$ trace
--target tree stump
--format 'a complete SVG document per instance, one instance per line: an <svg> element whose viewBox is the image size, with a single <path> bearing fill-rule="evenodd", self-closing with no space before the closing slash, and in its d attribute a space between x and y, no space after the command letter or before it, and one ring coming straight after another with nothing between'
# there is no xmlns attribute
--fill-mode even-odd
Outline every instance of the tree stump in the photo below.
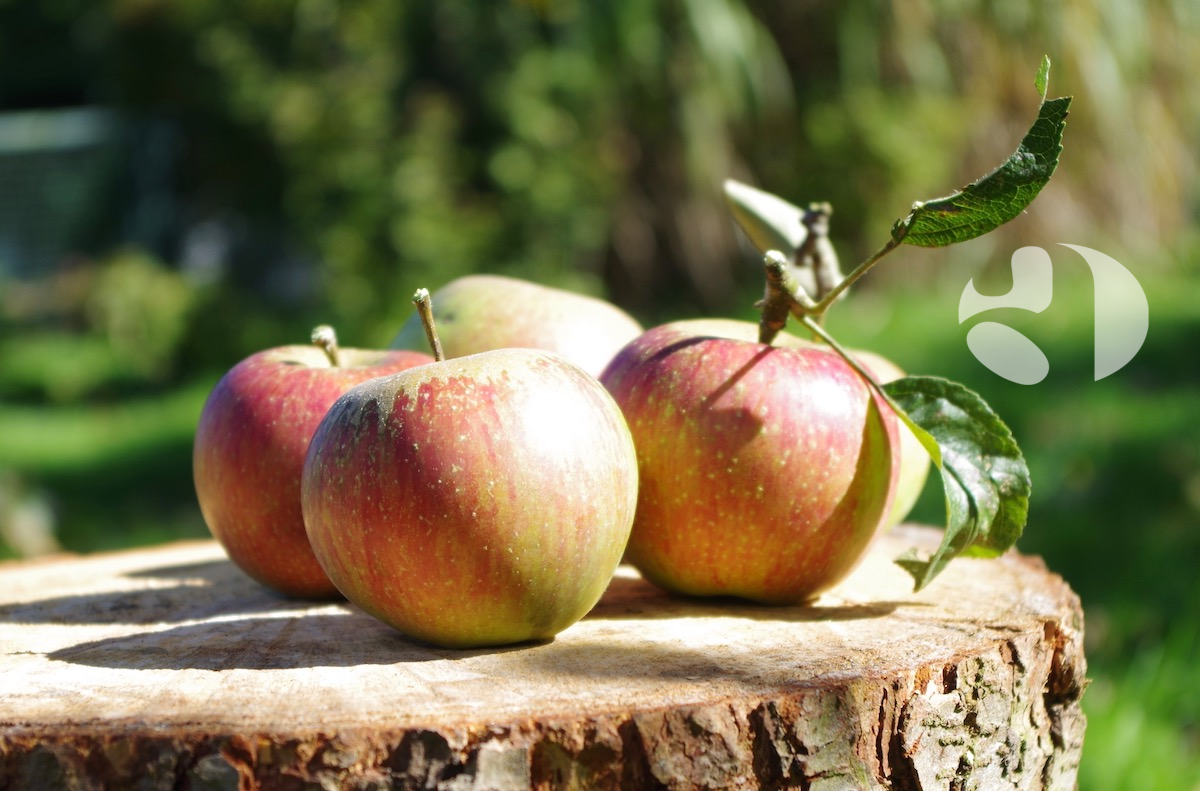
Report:
<svg viewBox="0 0 1200 791"><path fill-rule="evenodd" d="M1012 553L996 560L957 559L926 591L913 595L909 578L890 561L909 546L935 547L939 533L905 526L881 538L851 578L811 606L777 607L670 596L623 567L592 614L550 642L496 650L454 651L419 645L347 604L286 600L244 577L213 542L188 542L155 549L0 565L0 789L368 789L665 788L942 789L1073 788L1085 726L1079 703L1085 675L1080 600L1041 560Z"/></svg>

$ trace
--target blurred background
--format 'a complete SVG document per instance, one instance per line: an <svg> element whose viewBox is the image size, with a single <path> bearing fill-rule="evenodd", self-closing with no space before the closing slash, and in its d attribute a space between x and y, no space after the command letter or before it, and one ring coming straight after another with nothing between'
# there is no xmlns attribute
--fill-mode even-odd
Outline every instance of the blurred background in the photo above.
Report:
<svg viewBox="0 0 1200 791"><path fill-rule="evenodd" d="M814 0L526 0L444 3L421 0L0 0L0 557L99 551L206 535L191 485L190 441L203 400L221 374L244 356L266 347L305 341L314 323L333 322L346 346L385 346L408 315L410 293L472 271L502 272L608 297L648 323L697 314L752 317L762 271L722 205L720 182L734 176L796 202L831 201L833 238L846 270L878 248L914 200L938 197L985 173L1010 154L1038 111L1033 79L1043 53L1053 58L1049 95L1074 95L1059 172L1026 213L990 236L944 250L900 249L879 265L829 318L843 342L879 350L910 371L952 377L979 391L1011 425L1030 462L1035 488L1023 551L1039 554L1083 596L1092 683L1083 699L1090 722L1080 788L1200 788L1200 250L1197 172L1200 147L1200 9L1188 0L819 2ZM988 314L1024 332L1048 354L1051 374L1036 387L1010 384L970 355L956 307L968 279L984 294L1009 291L1011 252L1025 244L1046 247L1055 262L1055 301L1044 314ZM1150 300L1150 331L1139 356L1115 375L1093 382L1093 289L1085 262L1058 242L1094 247L1119 260L1138 277ZM944 514L936 482L926 490L915 517L939 524Z"/></svg>

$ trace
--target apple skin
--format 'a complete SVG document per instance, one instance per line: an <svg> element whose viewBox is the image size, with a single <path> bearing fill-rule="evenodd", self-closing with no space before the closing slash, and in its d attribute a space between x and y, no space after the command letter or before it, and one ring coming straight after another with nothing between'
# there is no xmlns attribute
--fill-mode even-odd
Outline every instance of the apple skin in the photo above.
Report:
<svg viewBox="0 0 1200 791"><path fill-rule="evenodd" d="M884 525L885 529L901 523L911 512L924 489L932 464L928 453L908 427L901 422L898 429L900 434L900 467L892 506ZM756 323L731 319L707 318L679 321L675 325L698 334L708 334L748 341L757 341L759 329ZM872 351L850 348L851 353L882 384L902 378L907 374L892 361ZM780 332L772 345L790 348L822 347L819 343L802 339L786 332Z"/></svg>
<svg viewBox="0 0 1200 791"><path fill-rule="evenodd" d="M432 294L433 313L445 357L452 358L508 347L534 348L555 352L594 376L598 376L617 351L643 331L642 325L626 312L604 300L515 278L496 275L469 275L451 281ZM426 350L428 346L422 323L415 313L405 323L390 346L396 349Z"/></svg>
<svg viewBox="0 0 1200 791"><path fill-rule="evenodd" d="M703 321L672 323L653 328L625 347L600 377L623 410L636 443L640 473L639 505L625 558L660 588L691 595L730 595L775 605L809 601L844 578L859 562L889 512L899 462L897 418L836 352L814 346L783 348L711 333Z"/></svg>
<svg viewBox="0 0 1200 791"><path fill-rule="evenodd" d="M929 453L906 425L898 421L900 455L898 479L892 505L884 524L884 528L890 528L904 521L914 508L925 487L932 464ZM907 374L894 363L881 355L865 350L850 350L853 355L883 384L902 378Z"/></svg>
<svg viewBox="0 0 1200 791"><path fill-rule="evenodd" d="M304 528L300 496L300 477L309 440L330 405L345 391L366 380L434 361L430 355L407 351L340 349L339 367L333 367L324 351L316 346L294 345L263 350L242 360L223 376L210 394L200 416L193 447L193 477L200 508L210 530L235 564L257 581L287 595L300 598L337 598L338 592L313 555Z"/></svg>
<svg viewBox="0 0 1200 791"><path fill-rule="evenodd" d="M619 407L594 377L555 354L513 347L442 361L356 386L336 401L314 435L303 470L302 501L309 541L328 575L351 602L409 636L443 647L468 648L548 639L587 614L606 589L627 542L637 501L636 452Z"/></svg>

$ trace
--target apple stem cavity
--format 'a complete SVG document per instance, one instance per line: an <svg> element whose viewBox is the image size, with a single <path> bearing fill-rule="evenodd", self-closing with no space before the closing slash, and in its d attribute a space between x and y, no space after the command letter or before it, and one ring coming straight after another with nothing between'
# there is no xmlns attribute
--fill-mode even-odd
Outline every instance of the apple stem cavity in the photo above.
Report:
<svg viewBox="0 0 1200 791"><path fill-rule="evenodd" d="M443 361L445 357L437 332L432 310L432 303L429 291L424 288L419 288L414 294L412 300L415 305L427 338L430 347L436 361Z"/></svg>
<svg viewBox="0 0 1200 791"><path fill-rule="evenodd" d="M328 325L319 325L312 330L311 342L322 349L328 358L331 367L340 367L340 351L338 346L336 334L332 326Z"/></svg>

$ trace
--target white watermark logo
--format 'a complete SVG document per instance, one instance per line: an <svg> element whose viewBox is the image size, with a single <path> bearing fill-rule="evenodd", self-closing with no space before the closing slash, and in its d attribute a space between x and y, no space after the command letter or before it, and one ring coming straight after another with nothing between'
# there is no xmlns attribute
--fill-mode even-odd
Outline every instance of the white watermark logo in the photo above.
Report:
<svg viewBox="0 0 1200 791"><path fill-rule="evenodd" d="M1140 350L1148 330L1148 302L1139 282L1129 270L1110 256L1090 248L1068 244L1059 244L1079 253L1090 267L1094 282L1095 380L1105 378L1125 366ZM1011 256L1013 287L1006 295L985 296L978 293L972 280L967 283L960 300L959 311L960 324L982 312L1002 308L1016 308L1040 313L1050 306L1053 295L1053 269L1049 254L1041 247L1022 247ZM984 320L972 327L967 335L967 345L978 360L995 373L1018 384L1032 385L1042 381L1049 372L1049 361L1040 348L1022 333L1004 324Z"/></svg>

